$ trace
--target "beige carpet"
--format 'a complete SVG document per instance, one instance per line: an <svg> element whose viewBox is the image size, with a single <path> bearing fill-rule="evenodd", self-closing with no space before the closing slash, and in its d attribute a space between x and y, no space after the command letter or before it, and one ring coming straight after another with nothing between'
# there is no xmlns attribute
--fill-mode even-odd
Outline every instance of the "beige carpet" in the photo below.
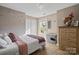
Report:
<svg viewBox="0 0 79 59"><path fill-rule="evenodd" d="M34 55L68 55L68 53L59 49L59 47L57 45L49 43L48 44L47 42L46 47L45 49L40 49L33 53L31 54Z"/></svg>

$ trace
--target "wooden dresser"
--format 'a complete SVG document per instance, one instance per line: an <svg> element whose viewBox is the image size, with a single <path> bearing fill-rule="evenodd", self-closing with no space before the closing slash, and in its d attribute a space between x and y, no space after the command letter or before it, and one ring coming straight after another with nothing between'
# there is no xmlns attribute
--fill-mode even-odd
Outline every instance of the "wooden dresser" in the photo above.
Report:
<svg viewBox="0 0 79 59"><path fill-rule="evenodd" d="M59 48L62 50L66 50L64 51L69 50L73 52L71 53L79 53L79 27L70 27L63 26L59 27Z"/></svg>

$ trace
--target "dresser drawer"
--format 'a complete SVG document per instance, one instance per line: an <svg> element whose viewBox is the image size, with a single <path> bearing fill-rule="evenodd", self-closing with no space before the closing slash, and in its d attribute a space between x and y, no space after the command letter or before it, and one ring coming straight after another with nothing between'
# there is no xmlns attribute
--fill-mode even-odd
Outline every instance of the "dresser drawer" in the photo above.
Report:
<svg viewBox="0 0 79 59"><path fill-rule="evenodd" d="M69 47L73 47L76 48L76 43L72 42L69 42L67 46Z"/></svg>
<svg viewBox="0 0 79 59"><path fill-rule="evenodd" d="M77 48L76 47L76 43L71 41L67 42L63 42L62 45L64 48L69 47Z"/></svg>
<svg viewBox="0 0 79 59"><path fill-rule="evenodd" d="M60 35L61 33L64 37L64 35L68 35L69 33L69 35L76 34L76 29L63 29L65 30L61 29L60 29L59 33L60 31Z"/></svg>
<svg viewBox="0 0 79 59"><path fill-rule="evenodd" d="M76 29L74 28L61 28L63 29L59 29L63 32L74 33L76 32Z"/></svg>

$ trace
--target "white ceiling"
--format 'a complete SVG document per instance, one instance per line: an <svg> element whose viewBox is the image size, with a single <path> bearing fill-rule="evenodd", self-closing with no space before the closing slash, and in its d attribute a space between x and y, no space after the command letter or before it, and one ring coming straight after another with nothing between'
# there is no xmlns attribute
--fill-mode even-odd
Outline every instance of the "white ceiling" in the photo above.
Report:
<svg viewBox="0 0 79 59"><path fill-rule="evenodd" d="M35 17L40 17L52 14L57 12L57 10L65 8L76 4L77 3L0 3L1 6L3 6L16 10L23 12L27 13L25 14L27 15Z"/></svg>

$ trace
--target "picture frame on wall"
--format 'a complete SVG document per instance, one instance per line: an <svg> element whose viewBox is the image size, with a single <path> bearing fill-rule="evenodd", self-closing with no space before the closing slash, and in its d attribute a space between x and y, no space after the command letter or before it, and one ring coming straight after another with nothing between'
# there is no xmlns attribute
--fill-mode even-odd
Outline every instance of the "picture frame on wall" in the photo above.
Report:
<svg viewBox="0 0 79 59"><path fill-rule="evenodd" d="M48 21L48 29L51 29L51 21Z"/></svg>

